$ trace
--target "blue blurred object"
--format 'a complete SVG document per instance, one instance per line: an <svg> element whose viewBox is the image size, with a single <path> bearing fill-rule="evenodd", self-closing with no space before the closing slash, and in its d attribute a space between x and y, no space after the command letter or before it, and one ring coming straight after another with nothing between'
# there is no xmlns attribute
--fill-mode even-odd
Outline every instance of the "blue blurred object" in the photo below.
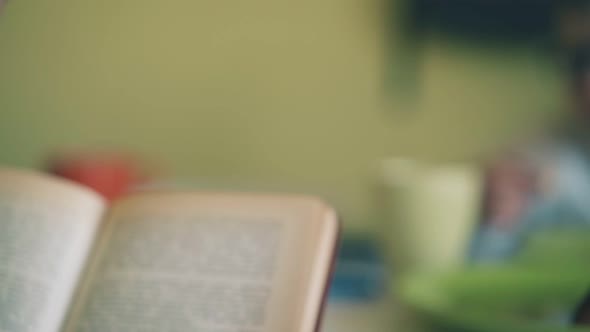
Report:
<svg viewBox="0 0 590 332"><path fill-rule="evenodd" d="M499 227L495 225L492 219L484 221L475 234L469 254L471 262L499 262L508 261L527 247L530 240L537 234L543 232L553 232L569 230L573 233L578 232L585 232L590 230L590 167L590 156L581 142L570 139L570 141L552 142L537 146L532 146L523 152L539 178L545 178L539 188L530 194L527 205L519 219L510 227ZM572 130L569 134L573 136L576 132Z"/></svg>
<svg viewBox="0 0 590 332"><path fill-rule="evenodd" d="M357 237L345 237L342 242L337 258L334 278L330 289L329 296L330 301L371 301L379 298L385 294L386 274L382 257L377 247L376 242L369 237L355 236Z"/></svg>

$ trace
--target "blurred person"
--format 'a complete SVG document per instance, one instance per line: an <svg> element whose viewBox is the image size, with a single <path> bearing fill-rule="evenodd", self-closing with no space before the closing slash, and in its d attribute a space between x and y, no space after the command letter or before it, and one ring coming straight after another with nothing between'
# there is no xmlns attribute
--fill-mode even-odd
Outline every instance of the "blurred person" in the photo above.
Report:
<svg viewBox="0 0 590 332"><path fill-rule="evenodd" d="M484 203L482 224L475 234L470 253L471 259L476 262L490 262L506 260L515 254L526 244L526 240L531 234L544 229L569 226L590 228L590 42L585 45L577 45L571 60L573 112L565 125L545 138L522 148L516 148L509 154L492 163L487 172L487 182Z"/></svg>

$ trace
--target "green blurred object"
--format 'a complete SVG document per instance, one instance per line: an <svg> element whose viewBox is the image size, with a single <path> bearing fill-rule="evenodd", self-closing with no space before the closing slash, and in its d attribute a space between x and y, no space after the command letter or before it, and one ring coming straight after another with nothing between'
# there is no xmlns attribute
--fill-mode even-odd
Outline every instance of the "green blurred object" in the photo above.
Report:
<svg viewBox="0 0 590 332"><path fill-rule="evenodd" d="M552 269L571 269L580 266L588 265L590 258L590 229L583 228L565 229L560 229L552 228L537 234L530 238L523 249L514 259L514 263L523 266L535 266L546 267ZM590 273L588 279L590 285Z"/></svg>
<svg viewBox="0 0 590 332"><path fill-rule="evenodd" d="M400 296L415 316L415 320L420 322L421 331L487 332L531 331L561 331L580 330L568 327L568 318L576 303L587 288L589 279L588 271L565 272L556 270L551 273L525 269L512 268L508 269L485 269L435 277L431 276L414 277L405 281Z"/></svg>
<svg viewBox="0 0 590 332"><path fill-rule="evenodd" d="M466 269L448 274L432 275L415 275L400 282L397 291L401 301L411 313L419 331L487 332L590 331L590 328L570 327L570 318L576 305L587 291L590 281L590 267L587 263L590 252L589 232L562 231L564 232L543 233L531 239L526 249L511 263L504 266L491 266Z"/></svg>

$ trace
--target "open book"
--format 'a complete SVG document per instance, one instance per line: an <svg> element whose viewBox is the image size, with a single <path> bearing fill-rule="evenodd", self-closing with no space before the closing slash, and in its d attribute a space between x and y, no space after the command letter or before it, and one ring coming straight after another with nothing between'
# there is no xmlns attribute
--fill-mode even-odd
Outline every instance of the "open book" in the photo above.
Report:
<svg viewBox="0 0 590 332"><path fill-rule="evenodd" d="M338 233L338 224L333 210L317 200L309 197L218 193L137 193L109 206L96 194L80 186L48 176L26 171L0 169L0 332L312 332L317 330Z"/></svg>

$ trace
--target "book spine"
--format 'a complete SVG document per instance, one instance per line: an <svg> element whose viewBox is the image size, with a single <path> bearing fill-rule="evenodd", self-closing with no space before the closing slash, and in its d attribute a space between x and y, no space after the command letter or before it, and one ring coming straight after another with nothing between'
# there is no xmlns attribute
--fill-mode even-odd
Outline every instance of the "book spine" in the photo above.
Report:
<svg viewBox="0 0 590 332"><path fill-rule="evenodd" d="M337 237L332 250L332 259L331 257L329 272L326 277L324 290L323 292L322 299L318 313L316 324L314 331L317 332L321 332L322 324L323 322L329 294L336 266L337 260L337 254L340 247L342 236L341 224L342 223L338 222L338 230Z"/></svg>

